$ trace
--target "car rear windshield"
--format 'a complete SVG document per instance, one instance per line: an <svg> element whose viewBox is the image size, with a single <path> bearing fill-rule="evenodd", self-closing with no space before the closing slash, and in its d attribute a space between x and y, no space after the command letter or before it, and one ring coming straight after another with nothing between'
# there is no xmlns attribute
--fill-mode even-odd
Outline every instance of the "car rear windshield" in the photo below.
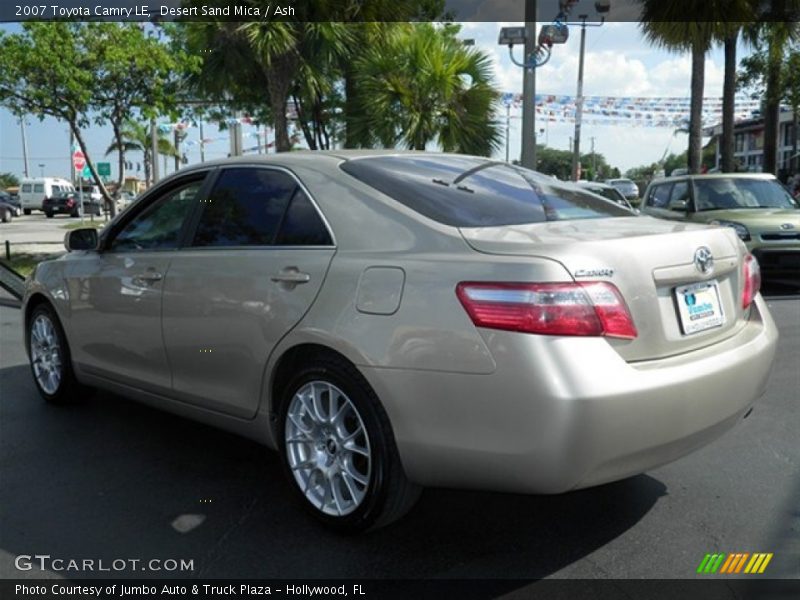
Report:
<svg viewBox="0 0 800 600"><path fill-rule="evenodd" d="M797 208L795 202L788 193L777 181L769 179L725 178L714 178L694 181L696 207L697 211L714 210L761 208L777 208L790 209Z"/></svg>
<svg viewBox="0 0 800 600"><path fill-rule="evenodd" d="M342 170L417 212L440 223L458 227L485 227L579 219L631 216L630 212L616 204L521 167L474 157L460 156L383 156L351 160L342 164Z"/></svg>

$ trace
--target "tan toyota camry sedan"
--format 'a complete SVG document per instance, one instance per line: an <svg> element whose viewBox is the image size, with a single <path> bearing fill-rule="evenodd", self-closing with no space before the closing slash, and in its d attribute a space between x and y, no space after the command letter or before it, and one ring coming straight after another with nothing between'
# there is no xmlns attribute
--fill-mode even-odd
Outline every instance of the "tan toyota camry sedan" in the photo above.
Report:
<svg viewBox="0 0 800 600"><path fill-rule="evenodd" d="M66 235L67 255L40 264L28 282L24 302L25 339L36 385L46 401L67 402L99 387L250 437L279 451L290 483L305 506L325 523L346 531L386 525L409 509L424 485L531 493L558 493L628 477L669 462L711 441L745 417L764 390L775 350L778 333L759 291L759 267L732 229L644 218L587 191L509 164L448 153L331 152L248 157L192 166L161 181L101 232L74 230Z"/></svg>

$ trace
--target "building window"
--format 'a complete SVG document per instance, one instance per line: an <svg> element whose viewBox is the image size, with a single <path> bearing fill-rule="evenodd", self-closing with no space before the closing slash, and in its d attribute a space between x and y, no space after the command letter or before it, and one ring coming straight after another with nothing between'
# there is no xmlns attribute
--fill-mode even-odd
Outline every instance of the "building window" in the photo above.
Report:
<svg viewBox="0 0 800 600"><path fill-rule="evenodd" d="M744 151L744 134L739 133L735 135L735 152L739 153Z"/></svg>
<svg viewBox="0 0 800 600"><path fill-rule="evenodd" d="M784 129L783 146L788 147L792 147L794 143L795 138L794 125L793 123L787 123Z"/></svg>

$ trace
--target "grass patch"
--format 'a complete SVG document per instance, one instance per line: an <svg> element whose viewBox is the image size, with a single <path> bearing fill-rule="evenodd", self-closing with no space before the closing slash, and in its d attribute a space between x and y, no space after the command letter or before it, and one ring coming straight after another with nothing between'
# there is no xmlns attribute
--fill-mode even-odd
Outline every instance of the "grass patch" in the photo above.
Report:
<svg viewBox="0 0 800 600"><path fill-rule="evenodd" d="M95 221L91 221L85 218L82 225L79 220L77 221L68 223L60 226L60 228L68 230L73 230L81 228L88 228L93 227L97 229L101 229L105 226L106 222L97 220Z"/></svg>
<svg viewBox="0 0 800 600"><path fill-rule="evenodd" d="M57 253L24 253L12 254L10 260L4 262L23 276L26 277L31 274L38 263L50 259L55 258L64 252Z"/></svg>

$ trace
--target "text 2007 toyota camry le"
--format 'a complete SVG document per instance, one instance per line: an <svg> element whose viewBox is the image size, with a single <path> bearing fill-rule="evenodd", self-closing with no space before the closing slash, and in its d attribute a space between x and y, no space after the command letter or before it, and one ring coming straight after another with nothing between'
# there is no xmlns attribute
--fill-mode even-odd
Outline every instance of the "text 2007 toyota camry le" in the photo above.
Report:
<svg viewBox="0 0 800 600"><path fill-rule="evenodd" d="M581 189L508 164L475 157L427 153L334 152L297 153L229 160L190 167L160 182L97 236L93 229L68 232L66 256L40 264L28 282L24 303L25 337L36 385L46 400L59 403L81 396L89 386L110 390L256 439L280 451L289 481L307 508L327 524L352 531L383 525L403 515L426 485L533 493L558 493L628 477L675 459L711 441L746 416L766 386L778 333L759 291L759 267L731 228L668 222L634 215L623 207Z"/></svg>

